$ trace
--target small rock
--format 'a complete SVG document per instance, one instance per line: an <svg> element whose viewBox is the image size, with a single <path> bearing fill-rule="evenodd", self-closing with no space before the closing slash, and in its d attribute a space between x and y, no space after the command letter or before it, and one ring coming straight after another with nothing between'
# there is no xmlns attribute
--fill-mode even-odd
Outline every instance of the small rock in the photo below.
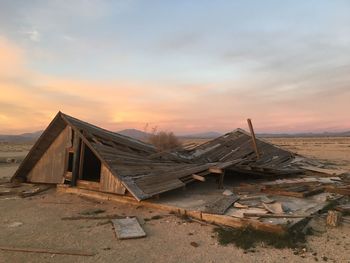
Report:
<svg viewBox="0 0 350 263"><path fill-rule="evenodd" d="M10 224L9 223L8 227L18 227L24 224L21 222L14 222Z"/></svg>
<svg viewBox="0 0 350 263"><path fill-rule="evenodd" d="M322 257L323 261L328 261L328 258L325 256Z"/></svg>
<svg viewBox="0 0 350 263"><path fill-rule="evenodd" d="M191 242L190 245L194 247L198 247L199 245L199 244L195 242Z"/></svg>

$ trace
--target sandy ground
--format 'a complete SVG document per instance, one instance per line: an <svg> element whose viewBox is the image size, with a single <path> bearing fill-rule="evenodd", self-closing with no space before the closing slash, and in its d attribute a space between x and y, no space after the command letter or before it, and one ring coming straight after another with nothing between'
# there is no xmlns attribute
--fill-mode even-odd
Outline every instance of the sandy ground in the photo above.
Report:
<svg viewBox="0 0 350 263"><path fill-rule="evenodd" d="M26 247L60 249L76 249L97 253L92 257L0 251L0 262L170 262L306 262L350 262L350 224L345 224L336 228L327 228L325 232L310 236L306 245L306 252L297 254L294 249L277 249L259 245L254 250L246 251L236 247L232 244L225 246L219 245L212 226L201 225L197 223L189 223L174 215L142 207L138 207L108 202L103 203L69 194L59 194L53 189L45 193L24 199L13 199L7 196L0 196L0 246ZM278 143L282 146L309 156L314 156L334 162L343 167L349 167L350 143L350 137L340 141L336 137L333 142L329 139L327 144L323 144L324 139L316 140L306 139L302 142L292 139L283 139ZM118 240L115 236L112 225L106 220L87 220L65 221L62 217L73 216L87 209L99 208L104 209L106 214L117 214L125 216L136 216L141 219L146 219L143 226L147 234L146 238L131 240ZM0 165L0 178L7 178L12 175L16 168L16 164L10 165ZM162 215L161 219L147 220L156 215ZM191 246L191 242L196 242L198 247ZM22 224L13 224L18 221ZM317 146L320 141L321 146Z"/></svg>
<svg viewBox="0 0 350 263"><path fill-rule="evenodd" d="M266 139L272 143L280 146L291 151L308 157L315 158L322 160L331 164L335 164L344 169L350 170L350 137L322 137L318 138L274 138Z"/></svg>

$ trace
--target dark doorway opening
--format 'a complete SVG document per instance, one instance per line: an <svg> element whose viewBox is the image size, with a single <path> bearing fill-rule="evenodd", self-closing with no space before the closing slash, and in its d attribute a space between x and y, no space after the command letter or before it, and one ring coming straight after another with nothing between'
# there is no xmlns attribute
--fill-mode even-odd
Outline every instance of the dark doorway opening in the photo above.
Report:
<svg viewBox="0 0 350 263"><path fill-rule="evenodd" d="M85 144L83 157L82 178L80 179L89 181L100 182L101 164L100 160L96 157L96 156L90 149L87 145L86 146Z"/></svg>
<svg viewBox="0 0 350 263"><path fill-rule="evenodd" d="M72 172L73 164L73 152L69 151L68 154L68 161L67 170L68 172Z"/></svg>

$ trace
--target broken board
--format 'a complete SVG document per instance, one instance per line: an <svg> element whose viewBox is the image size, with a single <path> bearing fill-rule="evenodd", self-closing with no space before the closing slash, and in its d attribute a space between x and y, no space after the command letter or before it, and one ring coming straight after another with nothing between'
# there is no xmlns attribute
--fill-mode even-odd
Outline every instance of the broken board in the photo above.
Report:
<svg viewBox="0 0 350 263"><path fill-rule="evenodd" d="M213 202L207 205L206 206L204 212L212 214L218 214L223 215L230 206L239 199L236 195L232 194L234 195L229 196L225 196L220 198Z"/></svg>
<svg viewBox="0 0 350 263"><path fill-rule="evenodd" d="M115 232L119 240L120 239L128 239L141 238L146 236L146 234L140 225L136 217L132 218L116 219L111 220L114 226Z"/></svg>

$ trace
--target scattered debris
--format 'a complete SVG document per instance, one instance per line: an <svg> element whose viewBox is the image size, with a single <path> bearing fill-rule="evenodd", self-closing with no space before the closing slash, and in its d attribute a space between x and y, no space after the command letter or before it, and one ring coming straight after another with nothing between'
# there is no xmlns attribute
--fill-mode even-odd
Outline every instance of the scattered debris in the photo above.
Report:
<svg viewBox="0 0 350 263"><path fill-rule="evenodd" d="M126 239L141 238L146 236L146 234L140 225L136 217L132 217L134 218L114 219L111 220L114 226L115 232L119 240L120 239Z"/></svg>
<svg viewBox="0 0 350 263"><path fill-rule="evenodd" d="M274 202L276 203L270 204L262 203L263 207L270 212L274 214L281 214L285 212L285 210L282 204L278 202Z"/></svg>

